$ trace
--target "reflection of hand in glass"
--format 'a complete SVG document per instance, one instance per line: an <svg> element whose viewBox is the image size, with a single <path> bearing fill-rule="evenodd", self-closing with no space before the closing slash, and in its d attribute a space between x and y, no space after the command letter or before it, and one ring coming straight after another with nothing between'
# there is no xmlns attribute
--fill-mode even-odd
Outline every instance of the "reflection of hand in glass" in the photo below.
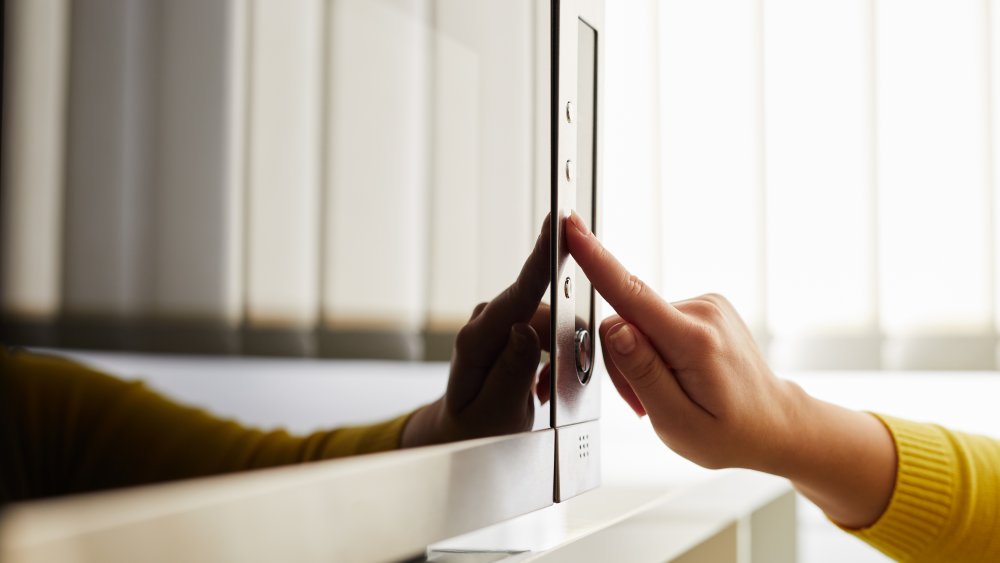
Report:
<svg viewBox="0 0 1000 563"><path fill-rule="evenodd" d="M550 249L549 221L546 219L541 232L516 281L490 302L478 305L467 323L457 334L447 390L445 396L415 412L404 429L401 441L403 448L531 430L534 420L534 400L533 387L542 349L548 350L550 326L549 306L540 302L549 283Z"/></svg>

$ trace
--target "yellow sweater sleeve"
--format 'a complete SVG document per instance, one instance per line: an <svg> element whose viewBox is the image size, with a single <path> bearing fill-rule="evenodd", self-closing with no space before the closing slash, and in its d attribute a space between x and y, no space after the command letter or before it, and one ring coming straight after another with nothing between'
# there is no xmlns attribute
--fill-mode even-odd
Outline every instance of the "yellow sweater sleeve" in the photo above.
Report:
<svg viewBox="0 0 1000 563"><path fill-rule="evenodd" d="M936 425L919 423L876 414L890 430L896 446L898 461L895 488L886 511L871 527L850 532L895 559L901 561L943 562L968 561L1000 561L1000 441L986 437L951 431Z"/></svg>
<svg viewBox="0 0 1000 563"><path fill-rule="evenodd" d="M126 382L61 358L18 351L10 352L0 350L0 502L11 501L209 475L395 449L409 414L382 423L322 431L306 436L291 436L285 430L264 431L248 428L197 409L176 404L137 382Z"/></svg>

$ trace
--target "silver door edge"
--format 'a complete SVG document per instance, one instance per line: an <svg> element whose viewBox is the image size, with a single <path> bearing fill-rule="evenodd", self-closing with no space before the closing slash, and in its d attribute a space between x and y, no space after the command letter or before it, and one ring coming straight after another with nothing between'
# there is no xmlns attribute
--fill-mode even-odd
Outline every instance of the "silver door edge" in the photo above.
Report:
<svg viewBox="0 0 1000 563"><path fill-rule="evenodd" d="M58 560L151 561L292 560L361 561L397 560L421 554L428 544L549 506L553 503L555 431L548 430L257 471L14 505L0 518L0 560L11 563Z"/></svg>

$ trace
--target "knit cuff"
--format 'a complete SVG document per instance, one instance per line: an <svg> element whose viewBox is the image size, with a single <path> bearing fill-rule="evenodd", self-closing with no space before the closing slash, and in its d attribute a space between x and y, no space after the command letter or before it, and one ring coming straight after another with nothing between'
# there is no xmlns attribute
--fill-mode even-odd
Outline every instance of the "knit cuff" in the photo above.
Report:
<svg viewBox="0 0 1000 563"><path fill-rule="evenodd" d="M372 453L399 449L403 431L407 423L416 411L414 411L375 425L351 429L358 432L359 439L354 449L354 454Z"/></svg>
<svg viewBox="0 0 1000 563"><path fill-rule="evenodd" d="M306 438L307 444L312 443L305 455L303 460L311 460L326 459L394 450L399 448L403 429L415 411L384 422L368 425L340 428L330 431L323 431L315 433Z"/></svg>
<svg viewBox="0 0 1000 563"><path fill-rule="evenodd" d="M895 559L909 560L925 553L929 546L937 543L943 532L954 505L955 483L954 467L956 462L954 450L943 429L935 425L918 423L872 413L889 429L895 444L897 455L897 467L894 491L886 510L874 524L861 530L847 530Z"/></svg>

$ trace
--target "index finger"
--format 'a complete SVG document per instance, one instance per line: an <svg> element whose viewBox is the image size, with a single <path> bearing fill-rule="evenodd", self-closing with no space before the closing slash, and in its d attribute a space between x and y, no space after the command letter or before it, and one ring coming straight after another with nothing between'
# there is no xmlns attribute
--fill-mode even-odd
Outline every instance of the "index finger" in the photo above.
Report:
<svg viewBox="0 0 1000 563"><path fill-rule="evenodd" d="M476 324L488 332L493 333L505 339L512 325L530 320L537 310L550 281L550 239L549 219L547 216L533 249L525 261L517 278L513 283L489 303L476 320Z"/></svg>
<svg viewBox="0 0 1000 563"><path fill-rule="evenodd" d="M636 325L647 335L663 334L669 338L680 336L688 329L689 323L685 315L650 289L641 279L631 273L606 249L574 212L567 220L567 239L570 252L577 263L587 276L596 290L600 293L622 318Z"/></svg>
<svg viewBox="0 0 1000 563"><path fill-rule="evenodd" d="M464 365L491 366L506 345L512 325L529 322L543 343L543 348L548 349L548 330L539 331L549 313L548 307L540 308L541 300L549 284L550 268L550 223L547 217L533 249L525 261L515 282L486 305L462 330L466 337L456 342L456 361Z"/></svg>

